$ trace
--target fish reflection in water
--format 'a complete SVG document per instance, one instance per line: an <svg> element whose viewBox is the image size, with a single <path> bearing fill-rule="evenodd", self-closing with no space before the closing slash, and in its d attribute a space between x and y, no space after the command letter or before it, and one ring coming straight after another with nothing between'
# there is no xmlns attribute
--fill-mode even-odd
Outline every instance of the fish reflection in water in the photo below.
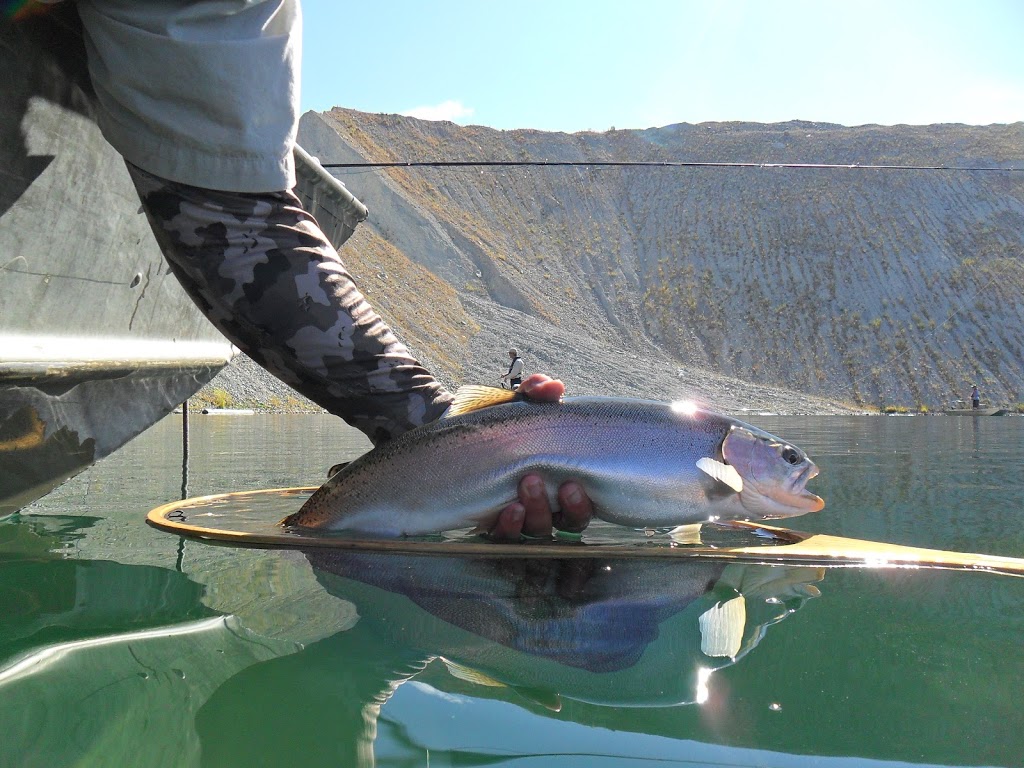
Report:
<svg viewBox="0 0 1024 768"><path fill-rule="evenodd" d="M440 691L476 692L483 698L504 698L537 712L559 711L565 699L606 707L665 707L704 701L712 671L737 662L757 645L767 629L819 594L813 584L824 577L821 569L653 559L505 559L350 553L320 548L303 552L328 593L353 604L360 615L354 626L311 645L296 654L255 665L233 677L215 692L196 718L205 760L258 758L269 750L300 749L307 764L372 764L382 706L402 684L416 679ZM239 730L239 706L247 708L244 739L227 735ZM308 739L309 733L332 733L332 739ZM422 746L408 744L409 756ZM231 743L231 753L217 751Z"/></svg>
<svg viewBox="0 0 1024 768"><path fill-rule="evenodd" d="M350 553L327 549L270 553L199 547L182 562L196 565L195 576L159 568L64 559L61 543L75 539L82 524L38 533L25 523L4 529L26 556L8 563L9 605L45 607L10 614L0 635L0 711L7 726L4 754L38 752L41 764L64 764L82 749L101 751L108 762L132 762L138 742L106 743L111 722L146 733L147 754L159 754L168 741L209 765L268 764L267 756L302 755L302 765L369 765L376 745L422 756L420 744L406 743L393 731L377 739L377 729L392 726L380 707L408 680L437 691L506 700L538 715L560 710L565 699L606 707L663 707L702 701L712 672L738 661L755 647L767 629L816 595L821 570L658 559L515 559ZM86 699L90 704L73 709L75 740L64 739L64 721L36 714ZM463 733L441 731L436 737L456 750ZM252 579L275 588L258 594L238 587ZM51 624L66 628L45 643L38 629ZM588 716L574 710L560 716L586 725ZM502 741L504 735L481 733L484 742Z"/></svg>
<svg viewBox="0 0 1024 768"><path fill-rule="evenodd" d="M352 599L351 580L403 595L423 611L409 611L391 626L400 627L405 641L461 670L474 669L479 678L590 702L639 706L659 706L692 702L699 698L700 679L710 671L735 662L755 646L768 626L779 621L819 592L812 584L824 577L821 568L784 568L712 562L675 562L662 559L516 559L367 555L321 550L305 553L318 578L334 596ZM445 632L435 619L466 631L468 636ZM362 615L377 613L377 606L356 603Z"/></svg>

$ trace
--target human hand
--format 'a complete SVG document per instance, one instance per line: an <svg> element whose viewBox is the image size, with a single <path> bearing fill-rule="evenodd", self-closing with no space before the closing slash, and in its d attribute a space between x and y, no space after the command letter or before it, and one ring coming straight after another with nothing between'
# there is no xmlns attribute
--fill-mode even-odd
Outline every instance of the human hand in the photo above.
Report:
<svg viewBox="0 0 1024 768"><path fill-rule="evenodd" d="M565 393L565 383L541 373L535 373L525 378L520 385L518 393L530 399L541 402L557 402Z"/></svg>
<svg viewBox="0 0 1024 768"><path fill-rule="evenodd" d="M554 527L567 532L583 531L593 514L592 503L581 485L575 481L567 481L560 486L557 493L559 508L555 513L551 508L543 479L532 472L521 479L518 488L518 501L512 502L501 511L495 524L488 534L496 541L518 541L523 535L540 538L549 537Z"/></svg>
<svg viewBox="0 0 1024 768"><path fill-rule="evenodd" d="M500 512L498 519L490 533L491 538L502 541L519 540L521 536L544 537L550 536L554 527L564 531L577 532L585 528L593 514L593 505L582 486L576 481L567 481L560 486L557 493L559 508L558 512L552 511L543 480L540 476L532 473L521 478L518 488L518 501L511 503ZM518 392L531 399L539 401L557 402L565 392L565 385L560 381L539 373L528 376L520 386Z"/></svg>

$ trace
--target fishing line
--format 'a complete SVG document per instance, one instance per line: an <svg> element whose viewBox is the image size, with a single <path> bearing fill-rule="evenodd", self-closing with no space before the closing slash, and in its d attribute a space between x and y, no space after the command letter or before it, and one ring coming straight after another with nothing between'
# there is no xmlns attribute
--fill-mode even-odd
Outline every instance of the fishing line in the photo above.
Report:
<svg viewBox="0 0 1024 768"><path fill-rule="evenodd" d="M814 170L860 170L905 171L988 172L1023 172L1024 167L964 166L930 165L879 165L855 163L843 164L813 163L729 162L674 161L393 161L389 162L321 163L324 169L360 169L430 167L443 168L476 167L630 167L653 168L658 167L681 168L736 168Z"/></svg>

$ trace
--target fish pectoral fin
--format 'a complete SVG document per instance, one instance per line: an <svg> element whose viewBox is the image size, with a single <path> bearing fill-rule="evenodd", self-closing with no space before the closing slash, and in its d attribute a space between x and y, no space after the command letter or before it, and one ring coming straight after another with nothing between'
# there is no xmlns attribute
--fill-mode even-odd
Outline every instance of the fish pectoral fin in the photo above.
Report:
<svg viewBox="0 0 1024 768"><path fill-rule="evenodd" d="M459 388L456 393L452 402L444 414L445 418L461 415L489 407L522 399L515 391L480 385L467 385Z"/></svg>
<svg viewBox="0 0 1024 768"><path fill-rule="evenodd" d="M741 493L743 489L743 479L733 466L723 463L707 457L699 459L696 463L696 467L714 479L723 483L733 489L736 493Z"/></svg>
<svg viewBox="0 0 1024 768"><path fill-rule="evenodd" d="M701 636L701 650L706 656L714 658L719 657L735 658L741 649L746 623L746 605L744 596L741 594L723 603L717 603L702 614L698 619Z"/></svg>
<svg viewBox="0 0 1024 768"><path fill-rule="evenodd" d="M440 657L451 675L456 678L472 684L488 687L498 687L509 688L524 698L549 710L555 712L560 711L562 705L561 698L558 693L537 688L509 685L482 672L444 657Z"/></svg>

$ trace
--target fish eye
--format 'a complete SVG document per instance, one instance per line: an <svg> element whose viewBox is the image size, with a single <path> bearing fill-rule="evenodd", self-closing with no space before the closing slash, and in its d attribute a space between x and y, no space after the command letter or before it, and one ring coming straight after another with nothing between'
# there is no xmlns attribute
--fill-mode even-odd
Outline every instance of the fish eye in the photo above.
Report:
<svg viewBox="0 0 1024 768"><path fill-rule="evenodd" d="M781 454L782 459L790 465L798 465L802 460L801 456L798 450L791 446L785 446Z"/></svg>

